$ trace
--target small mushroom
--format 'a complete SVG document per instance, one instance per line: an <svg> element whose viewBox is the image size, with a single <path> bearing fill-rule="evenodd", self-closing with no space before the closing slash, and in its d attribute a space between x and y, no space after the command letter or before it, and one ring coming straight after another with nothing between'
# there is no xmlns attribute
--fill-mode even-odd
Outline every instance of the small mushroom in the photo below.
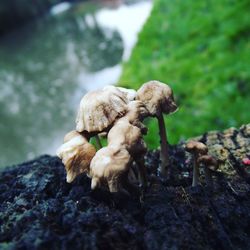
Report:
<svg viewBox="0 0 250 250"><path fill-rule="evenodd" d="M209 155L202 155L197 159L197 163L204 166L205 178L208 186L212 186L212 179L211 170L213 171L217 170L219 166L219 162L213 157Z"/></svg>
<svg viewBox="0 0 250 250"><path fill-rule="evenodd" d="M162 83L158 81L151 81L142 85L140 89L137 92L137 99L143 102L149 112L149 115L158 119L161 148L161 168L160 170L161 174L166 176L170 165L169 158L169 148L167 138L166 130L164 121L163 114L169 114L174 112L177 110L177 106L174 100L173 93L172 89L166 84Z"/></svg>
<svg viewBox="0 0 250 250"><path fill-rule="evenodd" d="M59 148L56 153L59 158L63 160L62 161L65 166L65 167L67 174L66 179L68 183L70 183L79 175L83 173L88 173L89 169L90 163L96 152L96 150L94 146L88 142L88 139L84 136L76 131L72 131L67 134L66 134L64 138L64 142Z"/></svg>
<svg viewBox="0 0 250 250"><path fill-rule="evenodd" d="M129 149L133 154L137 152L136 147L137 149L138 141L142 138L142 134L140 128L131 124L127 121L123 120L118 120L114 126L111 129L108 134L108 145L116 145L123 146Z"/></svg>
<svg viewBox="0 0 250 250"><path fill-rule="evenodd" d="M119 119L109 132L108 137L108 145L114 145L121 148L122 147L126 148L126 149L130 154L137 164L138 165L138 169L140 182L144 189L147 185L146 171L144 161L144 157L147 151L147 148L145 143L143 140L142 136L141 129L136 126L132 125L127 121L123 119Z"/></svg>
<svg viewBox="0 0 250 250"><path fill-rule="evenodd" d="M124 117L120 118L110 130L108 136L108 145L116 145L120 147L125 147L131 155L137 164L138 168L140 183L144 189L147 185L146 171L144 161L144 157L147 151L146 143L143 140L142 134L144 134L148 131L141 121L148 115L148 111L143 103L139 101L131 101L128 105L128 111Z"/></svg>
<svg viewBox="0 0 250 250"><path fill-rule="evenodd" d="M199 157L203 155L207 154L208 150L207 146L204 144L200 142L194 141L189 141L186 145L185 147L186 151L187 151L192 154L193 160L193 177L192 186L194 187L198 185L199 181L199 170L198 161L197 163L198 157Z"/></svg>
<svg viewBox="0 0 250 250"><path fill-rule="evenodd" d="M92 160L90 166L90 175L92 179L91 184L91 189L95 189L103 184L107 184L109 188L110 192L119 192L122 188L121 184L127 177L128 172L132 161L132 158L129 153L125 148L121 148L116 146L108 146L104 147L98 151Z"/></svg>

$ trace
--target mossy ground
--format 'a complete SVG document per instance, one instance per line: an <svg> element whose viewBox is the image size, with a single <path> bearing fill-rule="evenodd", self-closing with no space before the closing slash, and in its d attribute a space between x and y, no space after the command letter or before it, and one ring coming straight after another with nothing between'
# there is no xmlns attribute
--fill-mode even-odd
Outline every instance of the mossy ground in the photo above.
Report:
<svg viewBox="0 0 250 250"><path fill-rule="evenodd" d="M153 10L151 15L139 36L138 42L129 61L125 63L123 73L118 85L138 89L142 83L152 79L156 79L170 84L174 90L177 101L180 107L179 111L166 119L167 128L169 132L170 142L175 143L180 139L195 136L209 130L220 129L249 122L250 118L249 108L250 104L250 26L250 17L249 13L250 5L250 0L222 0L198 1L192 0L188 1L176 0L155 0ZM146 139L151 148L158 145L158 139L152 131L157 131L157 123L150 120L149 125L150 131Z"/></svg>

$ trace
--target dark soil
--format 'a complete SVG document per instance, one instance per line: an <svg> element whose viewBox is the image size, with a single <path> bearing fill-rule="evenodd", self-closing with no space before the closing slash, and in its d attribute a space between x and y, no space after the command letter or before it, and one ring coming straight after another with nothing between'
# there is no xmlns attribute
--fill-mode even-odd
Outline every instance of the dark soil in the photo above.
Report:
<svg viewBox="0 0 250 250"><path fill-rule="evenodd" d="M79 176L73 184L67 184L65 180L65 171L60 159L56 157L44 156L20 165L5 169L0 175L0 249L117 249L228 249L250 249L250 186L248 166L242 165L242 157L249 157L250 133L250 127L245 126L238 130L229 130L223 133L213 132L197 138L210 146L216 143L222 145L228 152L227 161L222 168L214 177L214 188L209 188L202 180L200 186L191 188L191 168L189 156L185 153L181 144L171 148L172 162L172 178L164 179L157 176L157 170L159 163L159 151L149 152L146 159L150 185L142 202L137 195L128 196L124 194L111 194L104 190L90 191L90 180L85 176ZM230 139L232 143L224 142Z"/></svg>

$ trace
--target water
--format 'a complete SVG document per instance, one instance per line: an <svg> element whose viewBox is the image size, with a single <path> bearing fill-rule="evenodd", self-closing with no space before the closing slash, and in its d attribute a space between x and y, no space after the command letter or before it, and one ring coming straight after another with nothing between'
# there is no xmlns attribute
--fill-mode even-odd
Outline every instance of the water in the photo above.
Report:
<svg viewBox="0 0 250 250"><path fill-rule="evenodd" d="M0 40L0 167L10 165L24 161L45 153L54 154L57 147L61 144L64 134L75 127L74 122L78 105L81 98L87 91L96 89L108 84L116 83L121 73L121 62L128 59L137 37L138 33L150 12L152 3L148 1L142 1L128 5L122 4L115 8L100 7L87 4L76 5L67 10L67 8L59 8L52 10L50 16L34 24L28 26Z"/></svg>

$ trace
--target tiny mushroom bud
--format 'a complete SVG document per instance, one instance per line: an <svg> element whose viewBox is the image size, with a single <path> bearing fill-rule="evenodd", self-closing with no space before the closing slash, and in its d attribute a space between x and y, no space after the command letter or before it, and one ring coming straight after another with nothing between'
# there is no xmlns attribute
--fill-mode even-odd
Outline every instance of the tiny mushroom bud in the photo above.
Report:
<svg viewBox="0 0 250 250"><path fill-rule="evenodd" d="M82 173L88 173L89 169L90 163L96 152L96 150L94 146L88 142L88 139L81 134L76 131L70 131L64 138L64 142L59 148L56 153L59 158L61 158L66 170L67 174L67 175L66 179L68 183L71 183L76 177Z"/></svg>
<svg viewBox="0 0 250 250"><path fill-rule="evenodd" d="M197 159L197 163L204 166L205 178L208 186L212 186L212 181L211 170L215 171L216 170L218 169L219 164L217 160L213 157L209 155L202 155Z"/></svg>
<svg viewBox="0 0 250 250"><path fill-rule="evenodd" d="M167 175L170 163L169 160L169 151L166 130L163 115L163 113L168 114L175 112L177 110L177 106L174 100L173 93L172 89L166 84L162 83L158 81L151 81L142 85L140 89L137 92L137 99L143 102L149 112L149 116L157 117L159 126L159 130L161 142L161 168L160 170L162 175Z"/></svg>
<svg viewBox="0 0 250 250"><path fill-rule="evenodd" d="M208 150L207 146L204 144L200 142L194 141L189 141L186 145L185 149L192 154L193 160L193 179L192 186L194 187L198 185L199 181L199 169L197 161L199 156L207 154Z"/></svg>
<svg viewBox="0 0 250 250"><path fill-rule="evenodd" d="M110 192L117 192L121 190L121 183L123 178L127 178L126 176L128 173L129 169L132 159L129 153L125 148L121 148L116 146L108 146L104 147L98 151L92 160L90 166L90 175L92 179L91 186L92 189L95 189L103 184L107 184L109 188Z"/></svg>

